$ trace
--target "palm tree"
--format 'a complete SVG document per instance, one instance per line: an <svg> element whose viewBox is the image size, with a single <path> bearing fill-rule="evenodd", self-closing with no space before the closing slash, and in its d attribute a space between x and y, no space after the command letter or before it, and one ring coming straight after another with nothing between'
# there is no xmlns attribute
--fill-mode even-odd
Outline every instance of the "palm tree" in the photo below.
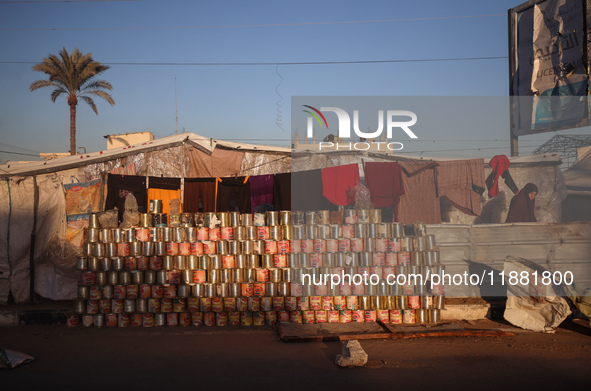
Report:
<svg viewBox="0 0 591 391"><path fill-rule="evenodd" d="M49 76L49 80L41 80L31 83L30 91L45 87L55 87L50 96L53 103L62 94L67 94L67 101L70 108L70 155L76 155L76 108L79 98L85 102L98 114L96 106L90 95L97 96L106 100L112 107L115 103L113 99L105 90L112 90L111 84L103 80L96 80L96 76L110 68L94 60L91 53L83 54L76 47L70 56L64 46L59 53L59 57L51 54L40 63L33 66L32 70L42 72Z"/></svg>

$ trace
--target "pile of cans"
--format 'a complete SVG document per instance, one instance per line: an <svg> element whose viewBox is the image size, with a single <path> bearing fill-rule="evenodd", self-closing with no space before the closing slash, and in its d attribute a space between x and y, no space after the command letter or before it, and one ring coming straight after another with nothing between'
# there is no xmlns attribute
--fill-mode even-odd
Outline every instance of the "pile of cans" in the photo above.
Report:
<svg viewBox="0 0 591 391"><path fill-rule="evenodd" d="M124 327L185 326L272 325L279 321L306 323L386 322L411 324L438 323L444 304L443 286L430 284L429 276L443 271L434 235L427 235L425 224L419 223L409 226L381 221L381 210L330 211L272 211L252 214L233 212L183 214L172 216L155 213L141 214L139 228L101 228L96 219L90 219L83 251L77 262L81 275L74 312L68 319L68 326Z"/></svg>

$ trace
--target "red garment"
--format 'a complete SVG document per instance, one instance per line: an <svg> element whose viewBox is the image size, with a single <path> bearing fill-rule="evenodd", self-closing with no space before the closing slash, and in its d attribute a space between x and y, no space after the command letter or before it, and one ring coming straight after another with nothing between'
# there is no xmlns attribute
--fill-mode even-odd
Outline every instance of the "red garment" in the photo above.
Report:
<svg viewBox="0 0 591 391"><path fill-rule="evenodd" d="M395 216L397 216L397 209L400 198L404 193L404 187L401 166L395 162L367 162L364 167L365 179L366 185L370 192L372 201L375 208L381 208L388 207L393 205Z"/></svg>
<svg viewBox="0 0 591 391"><path fill-rule="evenodd" d="M489 190L489 197L496 197L499 193L498 179L507 171L510 165L510 162L506 155L496 155L490 160L489 164L493 169L494 181L492 185Z"/></svg>
<svg viewBox="0 0 591 391"><path fill-rule="evenodd" d="M323 191L323 196L336 205L341 205L345 206L354 203L354 199L349 198L348 195L349 190L354 188L360 181L358 164L354 162L354 164L325 168L321 171Z"/></svg>

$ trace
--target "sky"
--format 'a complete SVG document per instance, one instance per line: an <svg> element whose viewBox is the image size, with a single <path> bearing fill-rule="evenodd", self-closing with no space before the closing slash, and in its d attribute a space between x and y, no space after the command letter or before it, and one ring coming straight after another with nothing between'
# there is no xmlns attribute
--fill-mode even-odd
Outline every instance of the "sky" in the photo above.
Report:
<svg viewBox="0 0 591 391"><path fill-rule="evenodd" d="M32 71L32 66L65 47L70 53L75 47L111 67L100 76L112 84L115 107L96 97L98 116L82 101L77 108L77 146L89 152L106 149L105 135L149 131L157 138L187 131L218 139L290 147L291 98L305 96L374 96L507 97L509 91L507 10L519 5L521 1L363 1L224 1L159 0L119 1L41 1L0 1L0 162L38 159L39 152L69 152L69 109L64 95L51 103L50 89L28 90L32 82L45 78L42 73ZM418 141L406 145L405 153L427 153L432 156L470 158L509 154L509 111L501 110L479 121L472 117L463 124L442 115L440 127L435 123L422 131ZM520 137L519 155L527 155L555 134L590 134L587 128Z"/></svg>

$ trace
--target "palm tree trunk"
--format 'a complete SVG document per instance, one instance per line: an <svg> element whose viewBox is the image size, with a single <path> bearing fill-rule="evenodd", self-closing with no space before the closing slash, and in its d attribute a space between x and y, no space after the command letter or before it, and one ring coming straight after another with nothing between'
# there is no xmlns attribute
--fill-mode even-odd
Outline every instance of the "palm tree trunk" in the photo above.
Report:
<svg viewBox="0 0 591 391"><path fill-rule="evenodd" d="M76 104L70 104L70 155L75 155L76 153Z"/></svg>

